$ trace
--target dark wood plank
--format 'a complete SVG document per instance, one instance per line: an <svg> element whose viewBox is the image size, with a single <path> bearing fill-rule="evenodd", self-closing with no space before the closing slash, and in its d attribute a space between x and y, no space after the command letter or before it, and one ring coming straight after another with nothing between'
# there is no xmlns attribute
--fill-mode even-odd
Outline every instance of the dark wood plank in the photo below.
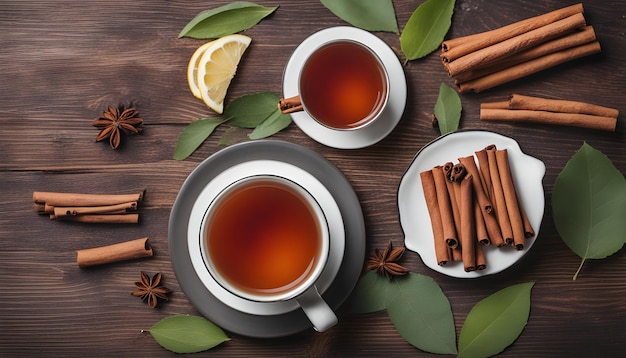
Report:
<svg viewBox="0 0 626 358"><path fill-rule="evenodd" d="M168 354L143 331L168 314L198 314L179 287L172 270L167 243L167 228L170 208L186 176L204 159L219 150L218 142L225 129L221 128L185 162L171 159L178 135L190 121L213 114L188 92L185 74L188 58L203 41L177 38L178 31L201 10L228 3L224 0L207 3L179 1L58 1L10 0L0 2L0 94L0 197L0 288L0 356L143 356ZM534 280L531 316L522 336L501 355L530 357L619 356L626 350L623 334L626 324L626 258L623 250L607 259L587 262L577 282L570 281L580 261L561 240L553 224L550 203L554 181L567 161L585 141L607 155L621 172L626 173L625 126L621 117L615 134L573 128L479 122L478 109L480 102L501 100L513 93L586 101L626 111L623 59L626 55L624 2L598 1L584 3L587 21L595 27L603 52L479 94L462 95L463 108L462 129L486 129L516 138L525 152L546 162L546 211L537 243L522 263L496 276L475 280L457 280L426 269L418 255L409 251L402 262L413 271L433 277L450 299L458 333L472 305L493 292L516 283ZM416 152L438 135L430 120L440 82L451 84L436 54L404 65L409 91L408 105L399 126L384 140L368 148L341 151L314 142L294 125L271 138L305 146L325 156L346 174L361 201L367 227L367 254L391 240L401 245L403 238L396 205L398 184ZM351 317L340 312L340 324L323 334L307 331L287 338L261 340L230 334L233 339L203 356L430 356L406 343L383 313ZM281 92L282 71L296 45L318 29L345 24L315 0L280 3L278 11L245 33L254 39L229 90L228 101L247 93L266 91ZM32 210L32 191L117 192L146 188L141 225L122 226L86 225L50 221ZM457 2L449 38L491 29L572 4L561 0L509 2L479 0ZM146 124L144 134L130 138L123 147L114 152L104 143L93 143L98 131L89 124L108 106L120 102L134 102ZM82 270L75 265L75 250L149 236L157 253L154 258ZM174 290L170 301L154 311L130 295L140 270L164 273L166 285ZM395 7L401 28L421 1L395 1ZM403 62L397 34L375 33L392 47ZM268 0L259 4L276 5Z"/></svg>

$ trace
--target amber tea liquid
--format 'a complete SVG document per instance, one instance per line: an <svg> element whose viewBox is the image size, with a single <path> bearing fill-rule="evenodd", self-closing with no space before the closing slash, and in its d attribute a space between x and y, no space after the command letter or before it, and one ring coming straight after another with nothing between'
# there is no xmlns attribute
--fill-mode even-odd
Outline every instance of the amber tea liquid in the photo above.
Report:
<svg viewBox="0 0 626 358"><path fill-rule="evenodd" d="M306 110L317 120L328 127L340 129L349 129L361 126L373 119L382 109L385 103L388 89L386 76L382 65L375 54L366 47L351 41L338 41L322 46L310 56L303 67L300 77L300 96Z"/></svg>
<svg viewBox="0 0 626 358"><path fill-rule="evenodd" d="M242 183L220 198L208 225L206 238L209 255L214 267L229 284L240 290L253 295L275 295L284 293L296 287L308 278L320 259L320 252L322 245L322 233L314 211L300 193L287 185L275 180L260 179Z"/></svg>

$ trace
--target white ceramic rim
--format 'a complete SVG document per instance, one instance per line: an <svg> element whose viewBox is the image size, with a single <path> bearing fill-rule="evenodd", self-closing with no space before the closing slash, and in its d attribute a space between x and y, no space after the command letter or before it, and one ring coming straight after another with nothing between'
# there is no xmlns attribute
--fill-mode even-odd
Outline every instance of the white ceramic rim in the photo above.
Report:
<svg viewBox="0 0 626 358"><path fill-rule="evenodd" d="M388 78L388 102L380 118L363 128L356 130L341 130L333 129L323 126L303 111L291 113L292 119L300 129L313 139L327 146L340 149L356 149L365 147L375 144L384 138L394 129L401 119L406 104L407 94L407 85L404 70L395 53L386 43L376 36L366 31L351 26L338 26L319 31L306 38L294 51L285 68L283 82L283 97L288 98L299 94L299 78L300 70L312 51L325 43L338 40L350 40L361 43L372 50L379 58L385 67Z"/></svg>
<svg viewBox="0 0 626 358"><path fill-rule="evenodd" d="M221 286L209 273L205 265L200 248L202 237L201 231L202 221L208 205L219 192L232 183L242 178L254 175L273 175L285 177L297 183L308 191L317 200L328 222L330 245L328 260L325 268L315 284L321 294L325 292L333 281L342 263L345 247L345 230L342 215L338 206L333 197L326 187L310 173L292 164L273 160L253 160L234 165L213 178L204 188L195 200L190 215L187 230L187 236L190 259L194 270L203 285L219 300L226 305L241 312L257 315L276 315L285 313L300 308L295 299L276 302L259 302L248 300L233 294Z"/></svg>
<svg viewBox="0 0 626 358"><path fill-rule="evenodd" d="M300 295L311 287L319 277L325 266L328 258L330 245L329 232L327 220L317 200L305 189L291 180L280 176L263 174L250 176L240 179L223 189L213 200L209 205L204 216L202 226L200 233L202 238L200 248L207 268L209 272L218 283L227 290L238 296L251 301L266 302L282 301L294 298ZM211 215L211 210L218 201L224 196L241 185L256 181L268 181L277 182L290 188L301 196L307 203L314 213L321 235L321 246L317 254L319 257L316 264L307 276L305 280L293 287L288 291L278 294L256 295L237 288L224 279L212 264L210 259L205 240L209 219Z"/></svg>

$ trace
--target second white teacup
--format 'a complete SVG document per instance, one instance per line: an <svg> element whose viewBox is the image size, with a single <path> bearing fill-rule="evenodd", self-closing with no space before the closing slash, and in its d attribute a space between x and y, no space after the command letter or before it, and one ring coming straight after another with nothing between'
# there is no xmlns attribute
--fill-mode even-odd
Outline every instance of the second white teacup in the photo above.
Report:
<svg viewBox="0 0 626 358"><path fill-rule="evenodd" d="M241 179L225 188L210 204L203 219L201 234L201 246L202 256L209 273L223 288L237 296L255 302L275 302L295 300L303 310L317 331L324 331L337 323L337 317L319 293L315 284L327 264L329 254L330 238L327 221L321 208L313 196L298 184L288 179L272 175L255 175Z"/></svg>

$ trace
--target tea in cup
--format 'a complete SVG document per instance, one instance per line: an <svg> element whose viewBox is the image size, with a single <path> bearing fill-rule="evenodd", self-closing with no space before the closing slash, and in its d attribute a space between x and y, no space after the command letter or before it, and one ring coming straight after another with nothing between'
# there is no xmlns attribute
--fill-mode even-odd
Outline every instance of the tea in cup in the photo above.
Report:
<svg viewBox="0 0 626 358"><path fill-rule="evenodd" d="M389 81L387 72L383 64L375 52L362 43L352 40L344 40L338 39L323 44L312 52L305 61L299 75L299 95L280 100L279 105L282 113L291 113L303 110L319 123L328 128L339 130L352 130L362 128L372 123L380 117L388 101Z"/></svg>
<svg viewBox="0 0 626 358"><path fill-rule="evenodd" d="M202 227L202 254L208 270L218 284L236 296L255 302L278 302L294 299L303 310L317 331L324 331L337 323L337 317L321 296L315 284L325 267L329 258L330 237L326 219L322 210L313 196L301 186L288 179L271 175L255 175L235 182L222 191L208 207Z"/></svg>

